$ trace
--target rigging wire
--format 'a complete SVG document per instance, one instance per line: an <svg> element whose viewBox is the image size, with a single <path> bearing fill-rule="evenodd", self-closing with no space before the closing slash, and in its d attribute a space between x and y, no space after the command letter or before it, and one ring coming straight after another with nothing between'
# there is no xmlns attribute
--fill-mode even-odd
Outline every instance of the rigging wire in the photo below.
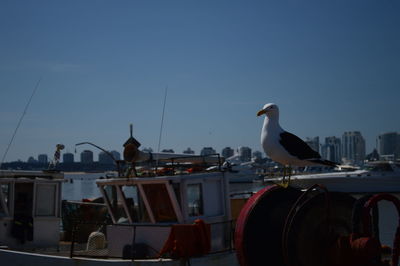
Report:
<svg viewBox="0 0 400 266"><path fill-rule="evenodd" d="M28 108L32 100L32 99L36 92L42 79L41 77L36 84L32 93L27 103L19 120L16 128L15 129L11 139L8 145L0 163L0 170L2 165L3 164L9 150L13 142L17 132L27 111Z"/></svg>
<svg viewBox="0 0 400 266"><path fill-rule="evenodd" d="M158 143L158 152L160 152L161 139L162 135L163 126L164 120L165 109L167 96L168 86L165 89L164 101L163 105L163 109L161 123L159 138Z"/></svg>
<svg viewBox="0 0 400 266"><path fill-rule="evenodd" d="M162 134L164 119L165 110L167 95L168 90L168 86L166 86L165 91L163 107L161 123L158 144L157 152L159 153L160 152L160 148L161 142ZM158 166L158 158L157 156L156 165L156 170Z"/></svg>

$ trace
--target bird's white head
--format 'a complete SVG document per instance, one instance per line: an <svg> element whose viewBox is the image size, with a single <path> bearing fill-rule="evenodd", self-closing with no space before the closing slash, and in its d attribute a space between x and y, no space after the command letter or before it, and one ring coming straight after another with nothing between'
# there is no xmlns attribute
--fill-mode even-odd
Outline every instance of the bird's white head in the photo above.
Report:
<svg viewBox="0 0 400 266"><path fill-rule="evenodd" d="M265 104L261 110L257 113L257 116L262 116L260 115L266 114L266 115L268 118L279 117L279 109L277 105L273 103L267 103L269 104Z"/></svg>

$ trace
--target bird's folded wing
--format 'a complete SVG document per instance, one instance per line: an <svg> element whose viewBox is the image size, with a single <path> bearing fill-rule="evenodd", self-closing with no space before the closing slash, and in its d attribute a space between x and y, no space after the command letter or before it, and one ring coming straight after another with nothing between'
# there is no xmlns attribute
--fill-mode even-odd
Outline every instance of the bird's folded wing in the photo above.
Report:
<svg viewBox="0 0 400 266"><path fill-rule="evenodd" d="M321 157L318 152L315 151L308 145L305 142L295 135L286 131L280 134L281 140L280 138L280 143L291 155L296 157L302 160L309 159L320 159Z"/></svg>

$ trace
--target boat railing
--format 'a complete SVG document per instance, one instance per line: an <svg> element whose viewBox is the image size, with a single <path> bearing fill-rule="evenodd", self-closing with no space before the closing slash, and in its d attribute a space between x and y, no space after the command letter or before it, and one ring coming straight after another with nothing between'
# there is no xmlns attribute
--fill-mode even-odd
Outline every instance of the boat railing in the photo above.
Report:
<svg viewBox="0 0 400 266"><path fill-rule="evenodd" d="M82 257L110 259L128 259L132 260L139 259L177 259L177 257L168 252L162 253L166 245L166 239L169 235L174 224L116 224L105 222L75 220L70 222L73 224L72 235L70 241L70 257ZM211 254L234 251L234 242L235 220L229 220L227 221L210 223L206 223L209 229L211 237L210 242L210 248L207 254ZM123 239L118 239L122 236L118 236L117 241L113 241L112 231L108 227L113 227L118 226L123 233ZM162 236L159 241L154 241L154 235ZM143 238L145 234L150 232L149 238ZM87 228L97 229L89 233ZM128 237L130 239L129 243L125 242ZM138 240L138 238L145 239L145 241Z"/></svg>

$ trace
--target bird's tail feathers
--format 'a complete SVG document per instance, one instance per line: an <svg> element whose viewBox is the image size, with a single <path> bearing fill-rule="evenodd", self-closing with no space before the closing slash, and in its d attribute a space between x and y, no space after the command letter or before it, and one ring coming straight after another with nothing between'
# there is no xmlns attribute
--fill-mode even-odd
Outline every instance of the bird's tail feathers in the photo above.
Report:
<svg viewBox="0 0 400 266"><path fill-rule="evenodd" d="M327 166L334 167L338 166L338 163L333 162L328 160L316 159L309 159L308 161L318 164L324 165Z"/></svg>

